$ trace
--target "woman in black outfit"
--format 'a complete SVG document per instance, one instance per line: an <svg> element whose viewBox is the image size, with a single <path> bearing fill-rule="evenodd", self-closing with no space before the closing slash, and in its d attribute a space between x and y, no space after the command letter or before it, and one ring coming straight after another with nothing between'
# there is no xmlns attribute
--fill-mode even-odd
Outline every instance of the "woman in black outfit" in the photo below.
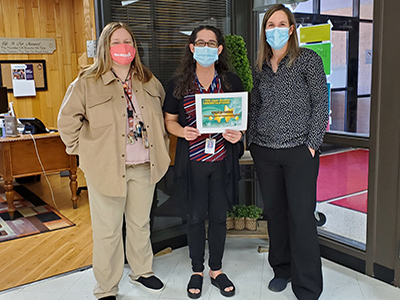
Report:
<svg viewBox="0 0 400 300"><path fill-rule="evenodd" d="M243 134L239 131L227 130L223 133L201 135L196 128L195 93L218 93L243 91L242 83L239 77L233 73L229 72L226 50L224 50L224 39L220 31L212 26L200 26L193 31L185 48L182 60L176 76L168 84L164 107L166 128L172 134L178 137L174 170L178 183L182 185L182 191L187 202L188 228L188 241L193 274L189 282L187 289L188 296L193 299L200 298L202 289L206 233L205 232L205 219L209 220L208 234L210 275L212 284L220 289L221 294L228 297L233 296L235 292L235 286L221 270L226 234L226 211L232 206L232 202L238 193L239 166L238 159L244 145L240 142ZM213 153L205 153L206 140L215 144L215 149Z"/></svg>
<svg viewBox="0 0 400 300"><path fill-rule="evenodd" d="M284 290L288 282L292 281L292 288L298 299L316 300L322 292L322 279L320 253L314 213L316 204L316 183L319 165L319 148L322 143L328 120L328 91L322 61L318 54L306 48L299 48L294 15L284 5L273 5L265 14L262 24L251 105L249 111L249 127L247 135L259 180L264 202L264 212L267 217L270 241L269 262L274 271L274 278L270 281L268 289L278 292Z"/></svg>

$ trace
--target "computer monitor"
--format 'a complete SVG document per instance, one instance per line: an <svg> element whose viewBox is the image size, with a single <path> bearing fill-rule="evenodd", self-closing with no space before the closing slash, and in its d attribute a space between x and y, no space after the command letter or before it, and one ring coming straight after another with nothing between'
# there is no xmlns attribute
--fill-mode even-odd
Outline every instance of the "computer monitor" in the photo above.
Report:
<svg viewBox="0 0 400 300"><path fill-rule="evenodd" d="M0 114L3 114L8 113L9 107L8 102L8 98L7 87L0 87Z"/></svg>
<svg viewBox="0 0 400 300"><path fill-rule="evenodd" d="M42 121L36 118L19 118L19 120L25 127L23 133L26 134L34 134L47 133L49 132L45 126L42 122Z"/></svg>

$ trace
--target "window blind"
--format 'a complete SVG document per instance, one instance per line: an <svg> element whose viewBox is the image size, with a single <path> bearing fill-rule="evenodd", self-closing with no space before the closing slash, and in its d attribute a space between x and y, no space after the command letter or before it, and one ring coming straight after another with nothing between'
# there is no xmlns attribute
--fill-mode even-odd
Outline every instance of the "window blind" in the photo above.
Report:
<svg viewBox="0 0 400 300"><path fill-rule="evenodd" d="M112 21L119 21L127 23L135 35L138 45L140 56L142 61L156 76L165 86L173 75L180 61L183 49L190 33L195 28L200 25L212 25L220 29L224 35L231 33L231 0L192 0L188 1L154 0L140 0L124 6L122 5L120 0L111 0L111 17Z"/></svg>

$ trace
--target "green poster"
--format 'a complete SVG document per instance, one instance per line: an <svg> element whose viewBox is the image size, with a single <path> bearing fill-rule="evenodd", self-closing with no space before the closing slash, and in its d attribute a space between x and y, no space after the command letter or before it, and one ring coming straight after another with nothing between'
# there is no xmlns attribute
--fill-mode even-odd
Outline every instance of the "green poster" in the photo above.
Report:
<svg viewBox="0 0 400 300"><path fill-rule="evenodd" d="M308 48L314 50L322 59L324 67L324 71L326 75L330 75L331 73L331 51L332 45L329 41L324 43L320 43L310 44L301 45L301 47Z"/></svg>

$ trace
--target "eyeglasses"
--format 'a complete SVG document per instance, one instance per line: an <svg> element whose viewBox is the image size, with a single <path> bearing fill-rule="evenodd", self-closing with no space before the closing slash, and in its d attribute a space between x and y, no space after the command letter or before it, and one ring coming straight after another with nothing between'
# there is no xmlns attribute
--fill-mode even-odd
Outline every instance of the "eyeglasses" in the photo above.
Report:
<svg viewBox="0 0 400 300"><path fill-rule="evenodd" d="M197 40L199 41L195 41L194 46L199 47L205 47L206 45L211 48L218 48L219 44L215 41L210 41L206 42L202 40Z"/></svg>

